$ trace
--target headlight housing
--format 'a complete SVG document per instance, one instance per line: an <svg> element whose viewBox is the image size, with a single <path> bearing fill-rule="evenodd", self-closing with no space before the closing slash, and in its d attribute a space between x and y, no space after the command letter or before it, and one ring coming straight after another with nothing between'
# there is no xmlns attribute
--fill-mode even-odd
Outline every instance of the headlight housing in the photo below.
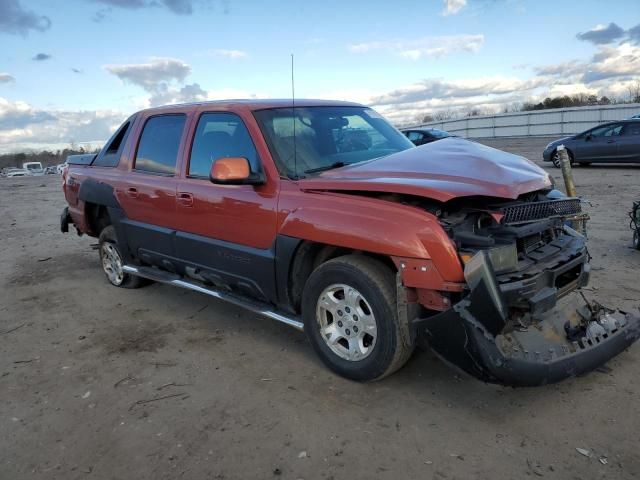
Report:
<svg viewBox="0 0 640 480"><path fill-rule="evenodd" d="M518 255L516 243L511 243L509 244L500 245L487 249L483 249L487 256L496 274L517 270L518 260ZM479 252L476 251L460 251L459 255L464 265L467 263Z"/></svg>

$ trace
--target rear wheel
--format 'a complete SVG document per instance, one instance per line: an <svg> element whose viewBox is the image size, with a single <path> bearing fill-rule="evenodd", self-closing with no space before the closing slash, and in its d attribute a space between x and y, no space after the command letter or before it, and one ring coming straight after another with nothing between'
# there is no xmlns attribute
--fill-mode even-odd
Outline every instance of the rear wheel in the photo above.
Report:
<svg viewBox="0 0 640 480"><path fill-rule="evenodd" d="M137 288L150 283L139 277L128 274L123 271L124 261L117 244L114 226L110 225L102 229L99 238L99 250L102 268L107 278L112 285L123 288Z"/></svg>
<svg viewBox="0 0 640 480"><path fill-rule="evenodd" d="M394 272L381 262L364 256L348 255L331 260L318 267L308 279L303 292L302 311L307 337L322 360L331 370L347 378L359 381L369 381L379 379L392 373L401 367L411 355L413 348L402 333L397 314L395 280Z"/></svg>
<svg viewBox="0 0 640 480"><path fill-rule="evenodd" d="M552 155L551 159L553 164L556 168L560 168L561 167L561 163L559 154L557 150L555 150ZM574 164L574 160L573 156L570 151L566 150L569 157L569 161L571 166L575 165Z"/></svg>

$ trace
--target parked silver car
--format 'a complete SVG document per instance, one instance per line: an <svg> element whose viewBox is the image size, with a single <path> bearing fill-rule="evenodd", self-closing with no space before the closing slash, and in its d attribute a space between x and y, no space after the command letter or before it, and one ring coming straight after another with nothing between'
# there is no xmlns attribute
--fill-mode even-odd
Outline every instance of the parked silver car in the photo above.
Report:
<svg viewBox="0 0 640 480"><path fill-rule="evenodd" d="M568 152L571 162L586 165L593 163L640 163L640 119L630 119L603 124L576 135L551 142L547 145L543 153L543 161L551 161L557 167L561 166L557 151L558 145L564 145Z"/></svg>

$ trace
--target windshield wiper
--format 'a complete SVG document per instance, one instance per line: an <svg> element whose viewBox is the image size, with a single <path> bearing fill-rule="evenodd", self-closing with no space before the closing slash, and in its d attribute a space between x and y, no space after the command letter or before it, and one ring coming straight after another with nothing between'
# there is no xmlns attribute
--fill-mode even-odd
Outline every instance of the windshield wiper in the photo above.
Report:
<svg viewBox="0 0 640 480"><path fill-rule="evenodd" d="M304 173L315 173L324 171L336 168L342 167L346 165L344 161L338 161L331 164L306 170L305 169Z"/></svg>

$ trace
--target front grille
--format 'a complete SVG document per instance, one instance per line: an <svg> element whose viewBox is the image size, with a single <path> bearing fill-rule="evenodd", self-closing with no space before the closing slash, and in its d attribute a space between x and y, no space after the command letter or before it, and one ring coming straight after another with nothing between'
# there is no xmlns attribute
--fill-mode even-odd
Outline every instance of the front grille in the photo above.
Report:
<svg viewBox="0 0 640 480"><path fill-rule="evenodd" d="M564 199L559 200L536 202L507 206L500 209L504 215L503 224L514 224L530 222L552 217L567 217L576 215L581 213L580 199Z"/></svg>

